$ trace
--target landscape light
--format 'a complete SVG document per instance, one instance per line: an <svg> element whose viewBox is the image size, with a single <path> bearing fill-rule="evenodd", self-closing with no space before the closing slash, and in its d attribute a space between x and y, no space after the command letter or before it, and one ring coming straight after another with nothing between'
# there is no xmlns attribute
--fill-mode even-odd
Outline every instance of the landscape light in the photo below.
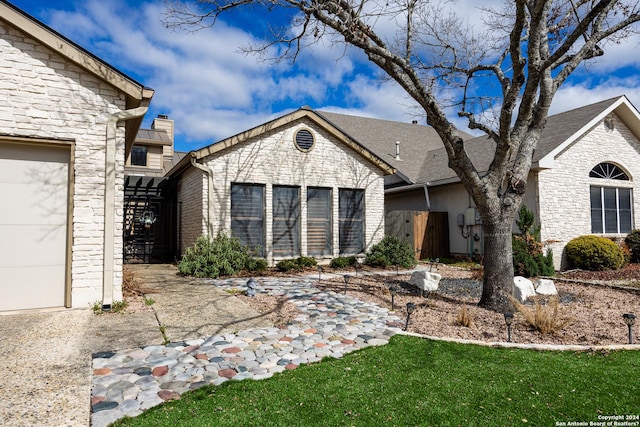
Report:
<svg viewBox="0 0 640 427"><path fill-rule="evenodd" d="M413 302L409 302L406 306L407 314L406 322L404 330L407 331L409 322L411 314L415 311L416 307L416 306Z"/></svg>
<svg viewBox="0 0 640 427"><path fill-rule="evenodd" d="M636 316L632 313L624 313L623 316L624 323L628 326L628 343L631 344L633 343L632 328L632 327L635 323Z"/></svg>
<svg viewBox="0 0 640 427"><path fill-rule="evenodd" d="M508 337L507 342L511 342L511 326L513 321L514 315L514 314L510 312L505 312L504 315L505 322L507 326Z"/></svg>
<svg viewBox="0 0 640 427"><path fill-rule="evenodd" d="M344 278L344 285L345 283L344 292L346 296L347 290L348 282L351 276L349 275L345 275Z"/></svg>
<svg viewBox="0 0 640 427"><path fill-rule="evenodd" d="M393 285L389 287L389 290L391 295L392 311L396 310L395 309L395 307L394 298L398 291L398 287L394 285Z"/></svg>

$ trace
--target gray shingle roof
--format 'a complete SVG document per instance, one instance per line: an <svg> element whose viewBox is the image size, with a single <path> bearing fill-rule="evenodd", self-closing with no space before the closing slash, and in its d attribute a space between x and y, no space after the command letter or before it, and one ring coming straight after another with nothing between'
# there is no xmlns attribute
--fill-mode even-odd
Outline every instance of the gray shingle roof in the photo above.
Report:
<svg viewBox="0 0 640 427"><path fill-rule="evenodd" d="M442 142L436 131L432 127L413 123L405 123L319 111L315 112L326 120L339 130L358 142L388 163L414 183L419 178L423 167L423 161L427 155L427 153L442 147ZM400 160L396 160L396 141L399 141ZM460 132L463 138L468 139L473 138L464 132Z"/></svg>
<svg viewBox="0 0 640 427"><path fill-rule="evenodd" d="M320 111L319 114L336 127L388 162L413 183L424 183L457 180L455 172L449 168L446 152L437 133L429 126L358 117ZM547 155L621 98L616 97L555 115L549 117L534 155L534 163ZM465 142L465 149L476 168L480 171L487 171L494 153L495 143L486 136L472 137L461 131ZM400 141L400 160L395 160L395 141Z"/></svg>

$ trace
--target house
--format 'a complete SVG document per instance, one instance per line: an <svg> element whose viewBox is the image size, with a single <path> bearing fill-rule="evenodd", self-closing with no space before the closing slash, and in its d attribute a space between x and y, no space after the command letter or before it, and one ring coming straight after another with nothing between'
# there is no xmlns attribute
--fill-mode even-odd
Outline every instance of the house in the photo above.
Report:
<svg viewBox="0 0 640 427"><path fill-rule="evenodd" d="M536 218L541 224L541 239L554 253L554 262L557 269L565 268L564 247L569 240L581 235L596 234L617 239L623 238L629 231L640 226L640 187L637 183L640 178L640 114L626 97L622 96L589 105L549 117L543 134L535 152L523 203L535 213ZM391 213L443 213L439 224L449 230L439 239L449 239L439 247L449 248L450 254L477 257L483 256L483 231L480 217L471 198L454 172L449 168L446 153L431 128L416 125L422 135L403 135L391 132L395 125L388 126L387 131L375 128L377 120L322 113L345 132L356 137L358 141L373 152L386 158L397 171L385 189L385 207L388 219ZM463 135L467 153L479 171L487 170L495 145L486 137L469 138ZM422 229L428 234L437 234L437 227ZM448 252L435 252L429 256L449 256ZM389 135L383 142L378 135Z"/></svg>
<svg viewBox="0 0 640 427"><path fill-rule="evenodd" d="M361 254L385 234L393 234L414 244L417 258L432 258L456 255L481 258L484 252L482 222L472 199L451 169L440 138L431 127L414 123L403 123L302 109L187 155L169 174L176 183L178 203L181 207L179 237L181 249L190 246L199 235L230 231L272 262L282 258L303 255L329 258L345 254ZM569 240L580 235L597 234L618 239L640 224L640 187L635 183L640 174L640 114L625 96L621 96L551 116L535 152L523 202L541 223L541 238L554 253L556 269L565 268L564 247ZM486 137L474 137L460 131L467 152L479 171L487 170L495 145ZM361 210L362 223L345 217L354 215L355 210L346 214L347 198ZM353 243L347 227L363 238Z"/></svg>
<svg viewBox="0 0 640 427"><path fill-rule="evenodd" d="M322 259L345 255L360 255L384 236L384 177L395 172L388 162L333 126L319 114L305 107L293 112L196 151L189 152L168 174L176 186L176 199L180 209L177 234L181 249L191 246L199 236L230 232L272 263L280 259L302 256L312 256Z"/></svg>
<svg viewBox="0 0 640 427"><path fill-rule="evenodd" d="M174 151L174 122L165 115L158 115L153 121L150 129L140 129L125 163L124 202L124 263L143 263L172 261L179 250L173 231L177 226L177 212L175 193L169 184L166 174L186 153Z"/></svg>
<svg viewBox="0 0 640 427"><path fill-rule="evenodd" d="M0 311L54 307L85 308L99 300L107 309L114 300L122 300L123 216L123 194L125 158L130 151L154 92L114 68L40 22L5 1L0 1L0 109L0 197L4 207L0 212Z"/></svg>

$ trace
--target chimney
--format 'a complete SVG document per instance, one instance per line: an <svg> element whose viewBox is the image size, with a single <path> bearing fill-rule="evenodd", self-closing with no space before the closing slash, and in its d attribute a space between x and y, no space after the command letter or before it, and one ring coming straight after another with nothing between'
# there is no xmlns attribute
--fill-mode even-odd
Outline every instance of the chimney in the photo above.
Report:
<svg viewBox="0 0 640 427"><path fill-rule="evenodd" d="M395 160L399 161L400 160L400 142L398 141L396 141L396 145Z"/></svg>
<svg viewBox="0 0 640 427"><path fill-rule="evenodd" d="M168 157L173 157L173 153L174 133L174 121L168 118L168 115L162 114L158 114L157 118L154 119L151 128L155 130L165 130L168 134L171 141L171 145L163 147L163 156Z"/></svg>

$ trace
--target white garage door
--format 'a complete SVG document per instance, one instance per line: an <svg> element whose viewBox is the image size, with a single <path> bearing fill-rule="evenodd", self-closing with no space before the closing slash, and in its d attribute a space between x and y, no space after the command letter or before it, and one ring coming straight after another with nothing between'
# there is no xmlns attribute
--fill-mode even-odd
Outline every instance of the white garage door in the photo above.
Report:
<svg viewBox="0 0 640 427"><path fill-rule="evenodd" d="M46 145L34 145L6 143L0 142L0 238L0 311L64 306L67 250L67 235L69 176L69 148Z"/></svg>

